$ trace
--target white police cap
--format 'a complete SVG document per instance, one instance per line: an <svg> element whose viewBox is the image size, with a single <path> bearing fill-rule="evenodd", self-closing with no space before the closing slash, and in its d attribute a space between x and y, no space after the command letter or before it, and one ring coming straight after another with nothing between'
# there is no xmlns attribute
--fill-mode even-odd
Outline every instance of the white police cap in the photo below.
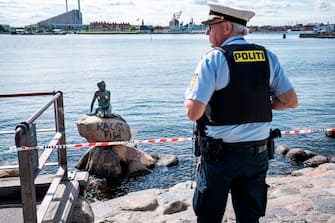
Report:
<svg viewBox="0 0 335 223"><path fill-rule="evenodd" d="M202 22L203 24L207 24L212 21L216 19L226 20L229 21L233 22L246 26L248 20L249 21L254 15L255 17L255 13L251 11L236 9L224 6L222 3L214 2L208 2L208 5L210 9L209 14L209 16L207 20Z"/></svg>

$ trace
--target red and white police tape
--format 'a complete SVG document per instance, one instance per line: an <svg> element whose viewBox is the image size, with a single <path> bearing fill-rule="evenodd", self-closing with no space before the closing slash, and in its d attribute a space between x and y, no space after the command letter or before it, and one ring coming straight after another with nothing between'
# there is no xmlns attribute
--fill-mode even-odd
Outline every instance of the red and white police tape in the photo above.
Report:
<svg viewBox="0 0 335 223"><path fill-rule="evenodd" d="M321 128L317 129L305 129L291 130L281 131L282 136L283 135L296 134L306 134L310 133L325 132L335 132L335 128Z"/></svg>
<svg viewBox="0 0 335 223"><path fill-rule="evenodd" d="M53 148L51 149L66 148L79 148L86 147L107 146L117 145L136 144L141 144L162 143L170 143L179 142L192 141L192 140L191 136L187 138L166 138L154 139L142 140L124 141L104 142L99 142L79 143L75 144L57 145L46 145L42 146L42 145L31 147L18 147L18 148L25 149L48 149ZM15 147L15 146L11 147L11 149L17 148Z"/></svg>
<svg viewBox="0 0 335 223"><path fill-rule="evenodd" d="M20 147L18 148L24 149L48 149L53 148L51 149L66 148L80 148L85 147L106 146L118 145L135 144L141 144L162 143L169 143L180 142L191 141L193 140L192 136L187 138L163 138L155 139L141 140L125 141L103 142L78 143L77 144L55 145L49 145L29 147ZM303 134L322 132L335 132L335 128L320 128L318 129L305 129L291 130L281 131L282 135ZM16 148L18 147L13 146L11 149Z"/></svg>

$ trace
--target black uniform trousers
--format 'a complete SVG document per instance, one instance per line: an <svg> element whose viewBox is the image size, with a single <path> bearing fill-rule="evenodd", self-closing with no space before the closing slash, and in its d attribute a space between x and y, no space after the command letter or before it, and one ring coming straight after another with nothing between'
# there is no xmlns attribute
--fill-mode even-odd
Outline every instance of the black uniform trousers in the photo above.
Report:
<svg viewBox="0 0 335 223"><path fill-rule="evenodd" d="M193 208L196 215L198 223L221 223L225 211L229 190L231 193L233 206L236 217L237 223L258 223L259 218L265 215L267 196L267 185L265 181L266 175L268 168L268 150L260 151L258 146L243 145L225 148L222 156L220 156L220 160L215 160L205 161L202 159L196 179L197 185L194 193L193 202Z"/></svg>

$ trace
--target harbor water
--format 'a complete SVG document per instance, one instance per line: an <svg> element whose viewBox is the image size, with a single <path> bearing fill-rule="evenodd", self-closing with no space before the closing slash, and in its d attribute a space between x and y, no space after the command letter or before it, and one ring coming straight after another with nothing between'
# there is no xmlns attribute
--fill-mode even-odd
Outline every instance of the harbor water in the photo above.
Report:
<svg viewBox="0 0 335 223"><path fill-rule="evenodd" d="M203 35L172 34L156 35L139 35L0 35L0 94L60 91L64 93L66 140L68 144L86 142L77 131L76 122L89 111L92 98L97 88L96 83L100 80L106 81L106 88L111 91L111 101L114 113L121 115L128 123L133 133L132 140L178 137L192 137L193 123L186 118L183 108L184 92L192 78L195 67L202 56L210 49L207 37ZM331 128L335 127L335 90L335 39L300 39L298 33L290 32L284 40L281 33L261 34L249 34L246 38L251 42L263 45L277 54L287 74L295 87L299 100L299 107L296 109L274 112L273 128L284 130ZM163 188L191 179L195 161L192 152L192 142L141 144L138 149L148 153L176 154L179 159L179 165L170 168L164 167L154 168L151 174L133 179L126 179L121 186L127 191L132 191L156 187ZM49 100L49 97L0 98L0 132L14 131L16 124L26 120ZM294 135L283 135L281 139L276 139L276 145L285 145L291 148L301 148L310 150L329 157L335 154L335 140L326 137L324 133ZM0 165L17 164L17 152L11 148L14 144L14 134L0 134ZM293 166L283 158L277 156L270 164L269 176L285 174L302 166ZM75 170L74 166L88 148L71 149L67 151L70 170ZM37 129L53 128L53 110L51 109L36 122ZM38 133L38 145L45 145L51 140L51 133ZM54 153L49 161L53 162L57 160Z"/></svg>

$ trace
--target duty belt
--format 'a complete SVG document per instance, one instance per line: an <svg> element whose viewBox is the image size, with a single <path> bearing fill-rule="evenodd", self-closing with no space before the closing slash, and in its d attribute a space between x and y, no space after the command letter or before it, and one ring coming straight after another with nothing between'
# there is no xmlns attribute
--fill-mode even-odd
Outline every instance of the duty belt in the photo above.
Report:
<svg viewBox="0 0 335 223"><path fill-rule="evenodd" d="M227 150L242 149L240 150L248 148L250 152L257 153L261 153L267 149L267 139L264 140L256 141L241 142L233 143L226 143L221 140L222 141L223 149Z"/></svg>
<svg viewBox="0 0 335 223"><path fill-rule="evenodd" d="M226 143L224 142L220 139L214 139L210 137L202 137L201 141L200 152L204 160L222 160L224 155L224 153L228 152L241 151L250 152L251 154L255 154L264 152L267 148L267 139L258 141L243 142L233 143Z"/></svg>

